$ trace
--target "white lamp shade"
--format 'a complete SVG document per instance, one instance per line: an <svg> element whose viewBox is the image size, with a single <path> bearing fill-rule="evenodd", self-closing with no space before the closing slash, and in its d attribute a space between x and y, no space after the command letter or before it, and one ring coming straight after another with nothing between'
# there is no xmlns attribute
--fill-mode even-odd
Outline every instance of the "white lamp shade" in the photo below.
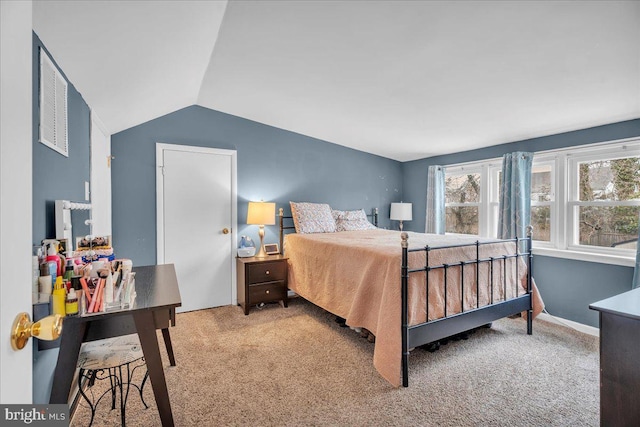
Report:
<svg viewBox="0 0 640 427"><path fill-rule="evenodd" d="M408 221L412 220L412 203L391 203L390 219L393 220L404 221Z"/></svg>
<svg viewBox="0 0 640 427"><path fill-rule="evenodd" d="M275 225L275 210L276 204L272 202L249 202L248 207L247 224L254 225Z"/></svg>

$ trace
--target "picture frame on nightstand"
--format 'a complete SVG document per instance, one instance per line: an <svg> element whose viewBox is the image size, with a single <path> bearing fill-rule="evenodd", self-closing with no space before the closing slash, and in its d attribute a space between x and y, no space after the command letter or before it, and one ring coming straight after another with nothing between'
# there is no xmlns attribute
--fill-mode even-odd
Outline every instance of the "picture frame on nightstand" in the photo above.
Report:
<svg viewBox="0 0 640 427"><path fill-rule="evenodd" d="M264 244L265 252L269 255L275 255L280 253L278 243L272 243L270 244Z"/></svg>

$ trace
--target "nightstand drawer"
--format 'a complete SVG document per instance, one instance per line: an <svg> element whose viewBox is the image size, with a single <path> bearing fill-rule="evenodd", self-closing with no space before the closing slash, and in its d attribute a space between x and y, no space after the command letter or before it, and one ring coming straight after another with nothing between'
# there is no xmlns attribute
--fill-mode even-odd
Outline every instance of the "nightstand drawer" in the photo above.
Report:
<svg viewBox="0 0 640 427"><path fill-rule="evenodd" d="M249 286L249 299L252 304L263 302L282 300L286 298L287 290L284 284L284 281L275 281L273 282L262 283L258 285L253 285Z"/></svg>
<svg viewBox="0 0 640 427"><path fill-rule="evenodd" d="M246 258L237 257L237 291L238 303L243 309L245 315L249 314L250 307L257 304L281 301L284 307L288 306L288 288L287 284L288 280L288 263L287 258L281 255L273 255L266 258L258 258L254 257Z"/></svg>
<svg viewBox="0 0 640 427"><path fill-rule="evenodd" d="M249 285L258 283L276 281L281 280L281 281L286 279L286 273L287 267L286 262L264 262L260 263L247 265L247 282Z"/></svg>

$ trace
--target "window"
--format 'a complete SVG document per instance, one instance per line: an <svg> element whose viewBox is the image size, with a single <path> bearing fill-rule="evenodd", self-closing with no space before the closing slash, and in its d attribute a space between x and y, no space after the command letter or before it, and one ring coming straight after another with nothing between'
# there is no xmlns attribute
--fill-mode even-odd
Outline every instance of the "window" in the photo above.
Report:
<svg viewBox="0 0 640 427"><path fill-rule="evenodd" d="M569 186L567 206L568 214L568 247L586 251L592 251L619 254L635 250L638 236L638 222L640 211L640 152L637 146L611 147L605 151L599 150L587 151L568 158Z"/></svg>
<svg viewBox="0 0 640 427"><path fill-rule="evenodd" d="M533 160L531 198L531 224L533 228L534 249L543 254L579 259L610 262L622 265L633 265L638 236L638 224L640 213L640 138L536 153ZM501 168L501 159L491 159L479 162L446 166L446 232L471 234L493 238L497 236L497 230Z"/></svg>
<svg viewBox="0 0 640 427"><path fill-rule="evenodd" d="M63 155L68 157L67 110L67 83L65 79L42 48L40 51L40 114L39 141Z"/></svg>
<svg viewBox="0 0 640 427"><path fill-rule="evenodd" d="M555 230L555 226L554 221L556 217L555 190L555 174L556 172L555 161L551 160L536 161L534 155L534 163L532 167L531 187L531 224L533 227L533 240L541 242L551 242L551 237Z"/></svg>
<svg viewBox="0 0 640 427"><path fill-rule="evenodd" d="M481 171L467 170L468 171L461 170L456 173L451 173L447 169L445 183L445 232L479 235L480 229L481 186L482 184Z"/></svg>
<svg viewBox="0 0 640 427"><path fill-rule="evenodd" d="M469 164L447 166L445 180L445 232L450 233L470 234L482 236L495 236L497 228L497 220L493 221L498 211L498 192L495 188L500 168L500 159L491 159L493 160Z"/></svg>

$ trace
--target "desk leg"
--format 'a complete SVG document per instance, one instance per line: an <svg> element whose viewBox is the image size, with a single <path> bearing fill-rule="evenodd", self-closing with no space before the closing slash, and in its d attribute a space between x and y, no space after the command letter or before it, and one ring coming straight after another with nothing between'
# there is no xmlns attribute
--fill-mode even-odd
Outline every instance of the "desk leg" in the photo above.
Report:
<svg viewBox="0 0 640 427"><path fill-rule="evenodd" d="M152 311L143 311L135 312L133 317L147 366L149 376L163 427L174 426L173 417L170 404L166 382L163 369Z"/></svg>
<svg viewBox="0 0 640 427"><path fill-rule="evenodd" d="M165 327L162 331L164 341L165 345L167 351L171 366L176 366L175 358L172 346L169 329Z"/></svg>
<svg viewBox="0 0 640 427"><path fill-rule="evenodd" d="M172 308L170 312L170 318L171 326L175 327L176 325L176 309L174 308Z"/></svg>
<svg viewBox="0 0 640 427"><path fill-rule="evenodd" d="M54 372L52 388L50 398L50 404L68 404L70 390L77 364L80 348L84 338L88 323L84 322L69 321L64 323L56 366Z"/></svg>

